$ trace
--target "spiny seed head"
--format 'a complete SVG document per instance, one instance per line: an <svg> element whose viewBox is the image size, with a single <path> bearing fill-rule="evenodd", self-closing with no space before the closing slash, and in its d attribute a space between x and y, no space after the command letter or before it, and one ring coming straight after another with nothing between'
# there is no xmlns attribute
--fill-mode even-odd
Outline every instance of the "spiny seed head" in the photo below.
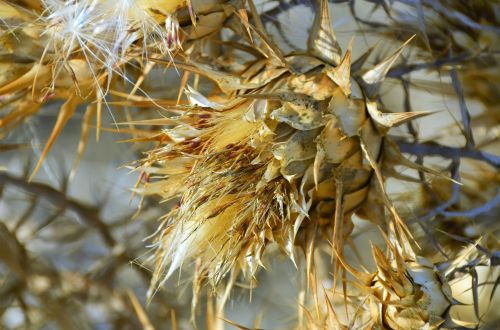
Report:
<svg viewBox="0 0 500 330"><path fill-rule="evenodd" d="M398 243L387 240L388 250L386 254L377 246L372 247L373 260L376 267L374 272L361 272L350 266L344 258L339 256L340 261L356 280L348 282L348 290L341 293L334 289L330 290L324 289L324 296L316 307L317 313L311 311L304 320L307 329L331 329L341 327L388 329L438 329L445 321L450 307L454 303L450 286L443 272L427 259L416 255L411 248L406 247L405 252ZM345 310L336 310L333 306L336 301L345 303Z"/></svg>
<svg viewBox="0 0 500 330"><path fill-rule="evenodd" d="M389 114L380 112L374 100L382 80L402 49L362 76L363 95L352 95L350 70L351 48L342 57L337 53L339 61L328 62L324 59L338 48L333 31L324 27L331 22L325 19L328 8L323 3L309 45L308 54L283 56L278 48L268 47L264 50L269 56L248 63L242 72L218 70L192 59L185 64L179 62L177 66L209 78L219 87L209 99L188 85L185 90L190 103L185 113L172 120L174 126L163 131L165 145L153 151L144 162L143 171L159 173L159 177L144 187L145 192L160 193L166 201L179 197L179 205L166 216L154 243L156 267L152 283L153 291L187 260L199 259L195 277L206 279L215 285L230 271L253 275L262 262L262 255L268 244L275 243L294 260L294 245L310 245L307 240L321 233L333 238L334 249L341 254L344 241L353 228L350 216L366 200L374 170L380 158L386 133L391 127L407 121L420 114ZM401 222L398 217L399 234L404 235ZM303 235L309 227L313 235Z"/></svg>
<svg viewBox="0 0 500 330"><path fill-rule="evenodd" d="M379 248L373 247L373 253L378 269L372 283L373 294L380 302L387 302L387 305L382 307L380 303L376 303L381 310L380 314L383 321L390 329L400 329L401 327L409 329L437 329L444 321L444 315L452 302L451 290L445 279L432 263L423 257L403 258L400 251L393 247L391 258L387 258Z"/></svg>

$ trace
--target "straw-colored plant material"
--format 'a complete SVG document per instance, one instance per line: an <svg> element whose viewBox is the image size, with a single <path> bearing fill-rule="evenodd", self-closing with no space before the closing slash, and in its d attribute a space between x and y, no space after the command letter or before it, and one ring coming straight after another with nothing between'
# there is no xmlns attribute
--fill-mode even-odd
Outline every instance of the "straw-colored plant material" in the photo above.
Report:
<svg viewBox="0 0 500 330"><path fill-rule="evenodd" d="M95 325L91 311L99 310L106 322L116 327L141 326L145 328L186 327L187 306L164 307L163 286L184 292L179 286L169 286L166 281L179 271L178 284L192 283L192 318L211 329L221 329L225 323L247 329L223 313L235 286L249 288L251 298L260 278L259 270L274 262L279 249L296 265L300 284L296 309L299 329L427 329L489 326L499 317L491 312L497 294L499 257L498 220L500 158L494 154L498 143L498 7L494 2L408 1L350 0L342 12L358 24L348 31L358 42L338 41L331 19L327 0L316 1L311 29L304 29L306 50L299 50L290 40L283 12L293 7L306 12L314 1L182 0L0 0L0 126L1 152L12 152L35 141L18 141L15 133L34 125L19 126L58 100L55 124L35 166L30 179L5 173L0 174L0 194L13 188L27 192L28 206L19 219L0 223L0 238L6 243L0 250L0 312L21 310L27 323L38 329L53 322L62 328L89 328ZM100 216L100 207L89 207L68 196L65 189L30 181L79 107L86 107L72 176L95 125L97 141L101 131L130 134L133 149L150 150L133 166L141 176L133 192L143 195L143 213L155 208L155 218L163 216L153 229L138 221L132 225L144 229L125 239L115 231L126 221L110 224ZM87 272L39 263L45 258L29 244L38 241L38 232L60 218L75 213L84 226L60 221L52 241L62 253L67 242L85 243L86 236L99 236L105 251ZM149 283L149 306L137 284L123 285L118 274L139 257L136 239L140 240L153 231L150 257L136 275ZM435 118L440 130L420 135L416 119L433 114L424 110L423 95L428 95L432 105L439 97L449 113L421 119L424 126ZM22 232L30 228L41 200L48 201L50 216L27 239ZM367 28L381 42L366 51L358 51ZM379 228L388 252L377 245L360 250ZM103 110L111 111L115 128L102 127ZM199 318L195 306L204 305L204 286L210 290L205 314ZM270 311L262 311L250 327L260 328ZM85 251L77 249L76 260L87 263ZM359 17L360 3L374 8ZM391 99L393 92L400 88L402 102ZM0 195L0 217L4 214L4 195ZM81 295L101 307L88 307ZM453 125L437 122L446 117ZM273 304L284 304L272 295Z"/></svg>
<svg viewBox="0 0 500 330"><path fill-rule="evenodd" d="M398 238L406 243L412 236L385 193L382 173L379 167L385 149L390 149L394 160L404 161L396 147L386 141L389 129L428 113L396 112L381 112L376 101L378 91L388 71L404 49L404 45L373 68L363 71L360 61L351 64L351 45L342 55L332 27L326 1L322 1L309 40L307 54L284 55L258 26L254 27L240 14L241 25L250 30L254 44L262 55L256 60L245 63L241 71L222 70L192 59L185 63L177 62L177 67L212 80L216 87L208 98L187 84L185 89L190 105L174 108L182 111L180 116L143 122L171 126L153 138L162 145L151 152L141 168L150 180L141 191L147 194L160 194L166 201L179 198L179 203L164 219L155 237L155 271L151 289L155 290L186 262L197 259L195 287L207 280L216 286L229 271L234 279L240 272L252 278L262 264L263 252L274 242L294 261L294 245L302 245L306 252L310 277L316 238L327 238L332 243L332 255L342 254L344 242L352 230L351 215L357 213L379 224L392 223ZM353 94L351 87L353 76L362 93ZM383 210L384 204L389 211L386 216ZM371 204L376 200L383 204Z"/></svg>
<svg viewBox="0 0 500 330"><path fill-rule="evenodd" d="M134 83L123 71L126 65L144 65L150 57L171 58L171 53L181 48L181 36L187 40L196 39L189 25L196 21L192 1L159 1L63 0L45 0L38 2L36 8L24 7L2 0L0 4L0 66L4 73L0 79L0 95L2 102L3 117L0 122L0 133L4 136L28 117L37 113L42 105L52 100L63 100L55 125L33 174L35 174L60 133L79 105L87 104L87 112L82 130L87 131L92 119L96 115L97 135L98 140L103 107L109 108L106 103L106 96L116 80L123 80L128 83ZM227 17L222 14L222 19L213 25L212 18L204 18L222 11L218 1L209 1L200 6L200 20L197 32L211 33ZM178 15L182 18L186 32L181 31ZM81 145L85 146L88 134L82 134ZM83 152L83 146L79 151L78 159ZM137 89L147 95L138 84ZM211 28L203 27L207 23ZM34 11L40 6L42 10Z"/></svg>
<svg viewBox="0 0 500 330"><path fill-rule="evenodd" d="M340 259L353 278L348 284L348 295L334 290L325 289L319 305L310 297L309 305L317 306L310 309L303 307L299 327L309 329L359 328L368 329L430 329L487 326L496 320L488 318L486 312L493 307L491 303L494 298L497 285L498 270L494 270L497 257L478 243L468 245L455 255L453 261L433 263L429 260L406 250L406 258L402 256L402 247L387 240L388 250L385 254L378 246L372 246L372 256L377 270L371 273L351 267L344 259ZM335 308L336 304L345 304L345 308ZM481 270L482 276L478 275Z"/></svg>
<svg viewBox="0 0 500 330"><path fill-rule="evenodd" d="M403 258L401 249L391 244L387 257L377 246L372 247L373 256L377 269L374 273L363 273L346 265L356 279L346 298L348 314L344 316L348 321L340 321L332 305L332 294L325 295L326 305L320 307L320 318L316 316L312 310L305 319L308 328L315 328L319 329L334 328L339 325L346 327L398 329L437 329L445 322L446 314L453 301L450 288L444 277L431 262L424 258L414 256ZM341 313L344 309L339 309Z"/></svg>

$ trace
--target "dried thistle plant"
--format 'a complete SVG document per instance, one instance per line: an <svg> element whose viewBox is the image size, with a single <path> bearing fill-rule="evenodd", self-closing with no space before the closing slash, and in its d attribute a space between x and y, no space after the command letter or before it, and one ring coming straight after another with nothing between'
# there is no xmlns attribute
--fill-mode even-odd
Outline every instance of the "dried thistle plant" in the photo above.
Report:
<svg viewBox="0 0 500 330"><path fill-rule="evenodd" d="M111 314L108 322L120 326L164 327L167 318L160 288L171 285L172 274L184 268L178 282L193 284L193 318L206 286L217 304L206 303L205 324L212 329L222 328L224 322L244 328L223 316L234 286L256 287L260 269L282 251L307 278L298 296L297 328L316 329L372 328L379 329L419 329L487 327L497 321L492 310L498 285L498 248L499 157L495 155L498 139L496 34L498 27L494 2L456 3L449 1L349 1L352 18L360 24L359 36L367 25L376 39L394 40L383 57L376 57L381 45L360 53L352 42L341 47L333 28L327 0L317 1L306 50L286 52L266 28L273 25L285 43L290 43L278 15L281 11L312 3L299 0L264 2L260 15L253 0L188 1L28 0L15 3L0 0L0 65L6 72L0 76L1 128L2 139L53 99L64 102L35 172L78 105L86 105L77 160L82 156L94 115L97 119L96 131L99 136L102 107L126 110L126 129L108 129L132 135L129 143L151 150L133 167L142 174L134 191L146 196L159 196L164 203L154 206L165 213L153 234L152 253L144 265L154 267L153 274L141 274L149 282L150 310L143 310L133 293L79 276L100 294L88 298L99 302L112 295L120 306L102 304ZM413 110L422 106L409 96L422 89L432 89L437 95L456 97L460 121L429 138L419 133L416 119L433 113ZM29 283L43 275L38 270L24 279L23 275L37 265L29 252L10 259L8 253L1 254L9 270L7 278L22 276L24 283L17 295L33 294L52 303L52 295L64 291L70 281L65 271L53 270L62 274L53 289L40 290ZM105 269L118 268L138 255L121 245L105 224L93 224L115 254L101 264ZM368 264L350 257L370 254L357 248L354 239L372 239L362 231L362 218L380 233L388 252L373 244ZM387 105L382 84L387 80L394 85L401 83L404 101L397 107ZM1 229L10 250L21 251L26 244L8 224ZM30 321L55 319L49 313L19 301ZM29 190L38 184L1 174L6 184ZM78 322L62 318L60 328L89 324L90 315L81 312ZM359 6L374 6L373 17L386 17L385 21L359 16ZM475 117L467 106L471 100L479 100L484 111ZM448 79L443 81L417 80L415 71ZM61 200L67 200L63 190L52 189ZM19 146L6 144L0 150L10 150ZM57 301L52 310L66 310ZM393 187L410 191L392 193ZM165 88L158 80L170 80ZM61 295L69 301L75 295Z"/></svg>
<svg viewBox="0 0 500 330"><path fill-rule="evenodd" d="M189 105L172 107L177 116L137 124L161 124L170 126L152 138L161 144L147 156L141 167L148 179L143 189L144 193L160 194L165 200L179 199L178 205L164 218L154 242L156 267L151 294L188 260L197 260L193 277L195 294L206 281L217 287L225 276L230 273L222 305L240 273L252 280L262 263L264 251L270 245L276 245L294 261L296 245L302 246L305 252L307 272L314 296L318 296L314 275L314 249L325 238L331 243L331 256L340 258L353 226L351 220L353 214L369 219L393 235L400 246L398 276L391 285L407 287L408 292L398 292L404 303L392 312L385 307L375 322L395 328L405 323L412 328L437 327L447 318L445 314L453 299L448 289L443 289L440 300L425 287L426 280L411 278L411 267L430 268L427 277L441 278L432 263L418 266L416 257L410 245L415 243L406 223L401 217L385 191L385 180L392 175L401 180L416 181L399 174L395 167L401 165L446 180L452 185L459 185L456 178L447 178L441 173L405 159L386 133L392 128L429 113L399 112L383 112L379 110L378 95L381 84L402 51L403 47L371 69L363 69L365 56L351 64L351 49L342 55L331 26L326 2L321 0L309 39L307 52L284 55L266 33L258 16L253 14L253 26L245 15L239 15L241 26L232 28L247 36L246 41L264 55L248 52L257 59L241 65L236 58L216 67L217 57L209 61L207 55L194 49L190 57L176 62L178 67L212 81L215 86L208 98L184 82ZM335 262L333 268L334 286L341 277L345 295L349 295L345 288L347 262ZM379 272L392 273L391 263L376 249ZM358 85L358 94L351 95L351 80ZM380 305L391 294L378 293ZM410 311L401 312L406 302Z"/></svg>
<svg viewBox="0 0 500 330"><path fill-rule="evenodd" d="M216 87L208 99L187 84L185 92L191 105L173 107L181 115L145 123L172 125L152 138L162 144L151 152L141 168L151 181L143 187L145 193L159 194L167 201L179 197L179 204L165 217L154 242L156 268L151 290L162 284L186 261L196 259L195 292L207 280L215 287L231 271L230 286L240 272L252 278L262 263L262 256L268 245L275 243L293 260L295 245L303 245L308 261L308 274L313 276L312 263L316 239L328 238L332 245L332 255L342 255L344 243L352 230L351 216L355 213L387 228L391 223L399 240L406 244L411 240L411 234L386 194L380 163L390 158L391 165L401 164L439 175L439 173L410 162L401 156L397 148L387 137L387 132L392 128L429 113L423 112L383 112L378 109L377 97L380 86L389 70L403 50L404 44L385 60L368 70L362 68L362 59L351 64L351 48L342 55L331 25L327 2L322 0L310 35L307 53L284 55L262 28L256 15L254 28L242 14L240 30L247 32L249 42L262 54L255 60L247 62L243 67L220 69L201 62L194 56L183 62L175 62L178 67L211 80ZM351 75L361 92L352 96ZM335 276L340 273L341 264L336 264Z"/></svg>

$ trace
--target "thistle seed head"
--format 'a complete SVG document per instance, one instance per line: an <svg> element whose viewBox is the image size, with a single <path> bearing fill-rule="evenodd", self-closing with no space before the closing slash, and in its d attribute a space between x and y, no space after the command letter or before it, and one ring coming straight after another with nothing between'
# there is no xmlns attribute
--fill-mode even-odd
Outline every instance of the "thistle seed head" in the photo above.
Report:
<svg viewBox="0 0 500 330"><path fill-rule="evenodd" d="M401 51L402 47L386 60L363 74L357 73L364 95L351 95L351 48L337 60L324 61L339 49L329 25L328 8L323 0L322 9L317 15L307 55L282 55L280 50L265 41L268 57L249 62L243 71L218 70L192 59L187 63L176 63L179 67L212 80L218 87L209 99L188 85L185 93L190 103L183 114L172 119L173 127L163 130L163 145L149 154L142 168L145 172L159 174L142 189L147 193L158 193L166 200L179 198L178 206L166 216L154 243L156 267L152 284L153 291L187 260L199 259L195 279L204 278L216 286L229 271L253 275L262 262L262 255L267 245L276 244L294 260L294 245L307 246L305 230L315 228L312 237L320 234L332 237L333 249L342 254L344 241L352 229L351 215L359 209L369 193L370 182L381 158L387 130L423 114L419 113L382 113L375 100L380 84ZM405 236L405 224L394 214L399 234Z"/></svg>

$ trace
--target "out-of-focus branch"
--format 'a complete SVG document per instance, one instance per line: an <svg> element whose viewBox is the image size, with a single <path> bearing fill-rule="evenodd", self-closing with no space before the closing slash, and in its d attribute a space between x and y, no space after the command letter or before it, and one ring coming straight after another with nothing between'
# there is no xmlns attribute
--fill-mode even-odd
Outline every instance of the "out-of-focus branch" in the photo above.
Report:
<svg viewBox="0 0 500 330"><path fill-rule="evenodd" d="M443 212L443 215L449 217L474 217L491 212L496 206L500 204L500 189L497 189L497 193L494 198L488 201L482 205L478 207L469 210L463 211L447 211Z"/></svg>
<svg viewBox="0 0 500 330"><path fill-rule="evenodd" d="M425 6L429 7L442 15L450 20L455 22L459 22L464 25L471 29L478 30L491 31L496 33L500 32L500 28L496 26L487 25L481 24L473 20L469 17L463 13L456 11L451 11L443 5L440 1L430 0L397 0L400 2L408 5L415 6L419 3L423 3Z"/></svg>
<svg viewBox="0 0 500 330"><path fill-rule="evenodd" d="M489 57L487 55L481 56L477 55L473 56L467 53L453 57L437 59L433 61L428 62L412 63L408 63L397 65L390 69L386 77L395 78L399 78L408 73L421 70L439 70L446 66L463 65L464 62L473 61L473 60L480 61Z"/></svg>
<svg viewBox="0 0 500 330"><path fill-rule="evenodd" d="M468 158L483 161L497 168L500 167L500 157L483 151L466 148L457 148L445 146L430 142L426 143L416 143L398 142L398 145L402 153L407 153L418 156L439 156L445 158L455 159L464 158Z"/></svg>
<svg viewBox="0 0 500 330"><path fill-rule="evenodd" d="M85 205L69 197L65 194L57 190L52 187L42 183L33 182L29 182L22 178L17 178L5 173L0 173L0 185L9 184L18 188L26 192L40 197L46 200L58 208L65 209L73 212L78 215L81 220L98 231L104 241L109 247L113 247L116 245L116 241L106 225L99 217L99 210L90 206Z"/></svg>
<svg viewBox="0 0 500 330"><path fill-rule="evenodd" d="M456 68L454 68L450 71L450 75L452 82L454 88L459 101L461 115L462 119L463 127L463 133L466 139L466 147L471 148L475 146L472 129L470 124L471 120L470 114L467 107L465 100L463 89L459 80Z"/></svg>
<svg viewBox="0 0 500 330"><path fill-rule="evenodd" d="M419 219L420 221L425 222L444 212L453 205L458 202L460 195L460 185L454 182L452 188L452 193L449 199L433 209L428 213ZM456 182L460 181L459 170L460 164L459 160L454 160L451 166L452 177Z"/></svg>

